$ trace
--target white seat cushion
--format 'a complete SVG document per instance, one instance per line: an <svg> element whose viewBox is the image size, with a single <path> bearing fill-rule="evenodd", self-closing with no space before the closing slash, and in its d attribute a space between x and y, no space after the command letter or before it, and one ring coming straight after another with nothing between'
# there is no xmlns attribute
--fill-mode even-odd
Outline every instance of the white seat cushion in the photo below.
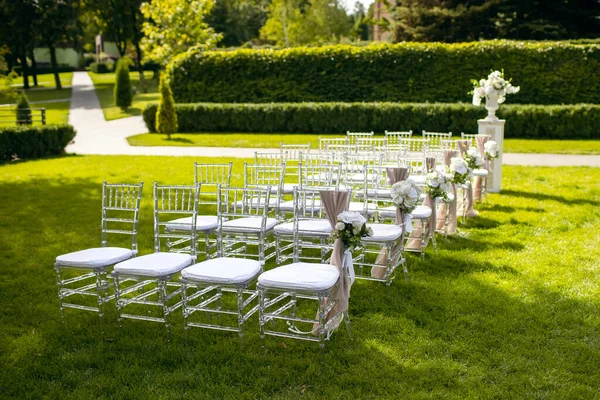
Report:
<svg viewBox="0 0 600 400"><path fill-rule="evenodd" d="M191 264L192 258L189 254L161 252L157 252L135 258L116 264L114 268L114 272L120 274L140 276L157 277L174 274L180 271L187 266Z"/></svg>
<svg viewBox="0 0 600 400"><path fill-rule="evenodd" d="M384 242L393 241L399 239L402 233L402 227L397 225L387 224L367 224L367 228L368 227L372 228L373 232L373 237L365 237L361 240L368 242L370 241L377 242Z"/></svg>
<svg viewBox="0 0 600 400"><path fill-rule="evenodd" d="M475 169L472 172L474 177L475 176L480 176L484 177L488 176L489 173L488 170L484 169Z"/></svg>
<svg viewBox="0 0 600 400"><path fill-rule="evenodd" d="M257 231L261 229L262 219L261 217L248 217L244 218L233 219L223 223L223 230L227 232L228 231L243 231L248 230L253 231ZM268 231L272 229L278 223L277 219L273 218L266 218L266 230Z"/></svg>
<svg viewBox="0 0 600 400"><path fill-rule="evenodd" d="M109 266L128 259L133 256L132 250L126 248L112 247L103 247L99 248L92 248L57 256L56 263L61 266L92 268L104 267Z"/></svg>
<svg viewBox="0 0 600 400"><path fill-rule="evenodd" d="M284 183L283 188L283 193L286 194L292 194L295 187L299 185L296 183ZM277 194L277 187L272 187L271 190L271 194Z"/></svg>
<svg viewBox="0 0 600 400"><path fill-rule="evenodd" d="M281 202L279 206L279 210L282 211L290 212L294 211L294 202L293 200L289 200L287 201Z"/></svg>
<svg viewBox="0 0 600 400"><path fill-rule="evenodd" d="M238 284L250 281L256 277L261 271L261 266L259 262L255 260L225 257L221 257L198 263L183 269L181 272L182 277L189 280L208 283L229 284Z"/></svg>
<svg viewBox="0 0 600 400"><path fill-rule="evenodd" d="M320 219L315 219L313 220L300 220L298 224L298 230L318 233L322 233L328 236L333 230L328 220ZM274 229L274 233L292 234L294 229L294 222L287 222L289 223L278 224Z"/></svg>
<svg viewBox="0 0 600 400"><path fill-rule="evenodd" d="M216 229L218 224L217 220L217 216L203 215L198 215L196 219L196 231L206 231ZM169 221L166 225L166 229L171 230L180 230L188 231L191 229L191 225L192 217L185 217Z"/></svg>
<svg viewBox="0 0 600 400"><path fill-rule="evenodd" d="M306 263L300 262L282 266L262 273L258 278L258 282L261 287L294 290L306 290L315 291L326 290L334 286L340 277L336 267L328 264Z"/></svg>
<svg viewBox="0 0 600 400"><path fill-rule="evenodd" d="M426 175L410 175L408 179L410 179L414 181L416 185L425 185L426 177Z"/></svg>

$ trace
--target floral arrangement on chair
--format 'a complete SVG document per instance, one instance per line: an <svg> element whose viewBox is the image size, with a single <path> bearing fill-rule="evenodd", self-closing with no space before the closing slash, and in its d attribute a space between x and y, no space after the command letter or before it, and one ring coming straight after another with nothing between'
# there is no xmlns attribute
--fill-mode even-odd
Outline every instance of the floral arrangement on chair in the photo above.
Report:
<svg viewBox="0 0 600 400"><path fill-rule="evenodd" d="M451 188L451 184L452 176L448 173L438 170L434 170L426 175L425 188L425 192L429 194L433 199L438 198L445 202L449 202L449 192Z"/></svg>
<svg viewBox="0 0 600 400"><path fill-rule="evenodd" d="M463 155L464 159L468 165L468 167L472 170L479 169L483 167L484 163L483 159L481 155L476 148L472 147Z"/></svg>
<svg viewBox="0 0 600 400"><path fill-rule="evenodd" d="M344 249L351 251L361 247L361 239L364 237L368 237L373 236L373 232L371 228L367 228L365 217L356 212L346 211L339 214L337 218L337 222L331 237L334 240L341 239L344 245Z"/></svg>
<svg viewBox="0 0 600 400"><path fill-rule="evenodd" d="M400 181L392 185L391 190L391 195L393 204L404 213L409 214L415 209L422 191L411 178L403 181Z"/></svg>
<svg viewBox="0 0 600 400"><path fill-rule="evenodd" d="M520 87L511 85L511 79L506 80L504 77L504 72L502 69L502 72L496 71L491 72L487 79L475 80L471 80L474 86L472 104L479 107L483 98L487 99L493 96L498 96L498 104L504 103L506 95L519 93Z"/></svg>
<svg viewBox="0 0 600 400"><path fill-rule="evenodd" d="M450 164L448 168L449 174L452 176L451 181L453 183L463 185L470 181L470 179L472 176L472 169L466 160L460 157L454 157L450 159Z"/></svg>
<svg viewBox="0 0 600 400"><path fill-rule="evenodd" d="M484 145L484 151L486 156L488 160L492 160L498 158L499 156L500 150L499 146L495 141L491 140L488 140Z"/></svg>

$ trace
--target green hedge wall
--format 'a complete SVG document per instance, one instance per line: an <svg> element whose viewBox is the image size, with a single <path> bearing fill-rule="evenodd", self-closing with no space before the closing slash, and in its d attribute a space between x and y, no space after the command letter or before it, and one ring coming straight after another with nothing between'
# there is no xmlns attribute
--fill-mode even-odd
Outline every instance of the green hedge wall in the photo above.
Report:
<svg viewBox="0 0 600 400"><path fill-rule="evenodd" d="M360 131L409 130L420 132L424 129L430 131L477 132L477 119L486 117L487 113L483 107L476 107L466 103L281 103L255 104L229 104L197 103L193 104L177 104L176 109L180 132L250 132L273 133L342 133L348 130ZM561 139L600 139L600 105L575 105L553 106L527 105L502 105L497 115L507 120L505 129L507 137ZM150 104L143 111L144 120L150 132L155 132L157 104Z"/></svg>
<svg viewBox="0 0 600 400"><path fill-rule="evenodd" d="M184 54L176 58L169 68L172 89L177 103L200 102L234 103L295 102L311 101L318 102L392 101L397 102L470 102L471 79L479 79L487 76L492 69L504 69L507 78L513 78L513 83L521 87L521 93L509 97L508 103L533 104L555 104L600 103L600 46L596 44L572 44L565 42L537 42L487 41L455 44L426 43L376 44L362 47L343 45L319 47L300 47L281 50L249 50L194 52Z"/></svg>
<svg viewBox="0 0 600 400"><path fill-rule="evenodd" d="M63 154L66 146L72 141L76 134L75 129L69 125L45 125L43 126L22 126L6 127L0 128L0 162L10 161L14 155L21 159L34 159Z"/></svg>

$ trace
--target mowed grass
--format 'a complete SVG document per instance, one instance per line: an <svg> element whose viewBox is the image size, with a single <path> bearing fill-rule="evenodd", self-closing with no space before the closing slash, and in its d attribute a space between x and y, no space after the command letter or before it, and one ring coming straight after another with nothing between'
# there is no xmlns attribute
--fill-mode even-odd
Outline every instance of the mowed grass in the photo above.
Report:
<svg viewBox="0 0 600 400"><path fill-rule="evenodd" d="M236 334L192 329L188 346L184 344L181 317L175 317L172 342L165 343L163 326L148 322L126 321L122 330L117 329L114 310L107 317L106 337L99 335L97 315L67 309L66 325L60 324L53 262L56 255L99 244L101 182L145 182L139 241L142 254L152 252L152 182L181 184L193 182L192 161L218 162L224 159L161 157L115 157L87 156L36 161L0 166L0 243L2 262L0 272L0 383L3 398L310 398L515 398L577 399L598 397L600 385L600 290L598 281L600 253L600 170L592 168L556 168L504 167L503 194L490 194L485 204L479 205L480 217L469 219L456 236L438 239L439 250L435 255L430 248L423 264L415 256L409 256L410 284L399 275L390 288L376 282L356 281L349 304L355 340L349 340L344 330L335 333L321 356L317 344L267 337L261 348L255 317L248 324L245 344L241 348ZM232 184L242 184L241 160L235 160Z"/></svg>
<svg viewBox="0 0 600 400"><path fill-rule="evenodd" d="M37 74L38 84L37 88L46 88L50 89L55 87L55 79L53 74ZM67 86L71 86L73 72L63 72L59 74L60 79L63 87ZM13 79L12 88L21 89L23 86L23 77L19 77L14 80ZM31 88L34 88L33 84L34 84L32 76L29 76L29 83ZM3 80L0 85L0 90L6 89L5 83Z"/></svg>
<svg viewBox="0 0 600 400"><path fill-rule="evenodd" d="M133 98L132 106L125 112L115 105L113 93L115 82L115 73L97 74L88 72L93 82L106 120L112 120L141 114L146 104L159 101L158 86L158 81L151 79L154 74L150 71L145 71L144 74L147 93L143 93L141 89L137 88ZM130 73L131 82L134 87L138 85L139 75L138 71Z"/></svg>
<svg viewBox="0 0 600 400"><path fill-rule="evenodd" d="M132 136L126 139L133 146L190 146L213 147L240 147L263 148L278 148L281 142L288 144L303 144L310 143L312 148L319 148L319 137L343 137L344 135L336 134L328 135L306 134L290 134L240 133L212 133L188 134L183 133L172 135L172 139L168 140L166 135L154 134L143 134ZM595 155L600 154L600 140L545 140L523 139L504 139L504 151L512 153L544 153L567 154L590 154Z"/></svg>

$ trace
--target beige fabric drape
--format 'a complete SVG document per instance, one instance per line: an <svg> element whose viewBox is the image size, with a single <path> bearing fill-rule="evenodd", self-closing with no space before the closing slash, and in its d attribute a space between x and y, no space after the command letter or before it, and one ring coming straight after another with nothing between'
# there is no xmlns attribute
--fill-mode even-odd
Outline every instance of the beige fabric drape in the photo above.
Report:
<svg viewBox="0 0 600 400"><path fill-rule="evenodd" d="M473 217L478 215L478 212L474 210L473 190L473 186L471 183L466 190L466 205L463 206L466 207L465 215L468 217ZM456 142L462 157L464 157L465 153L469 150L471 142L468 140L461 140Z"/></svg>
<svg viewBox="0 0 600 400"><path fill-rule="evenodd" d="M348 303L350 295L350 288L351 284L349 274L345 269L343 265L344 250L344 245L341 239L336 239L331 257L330 264L336 267L339 272L339 280L336 292L332 294L337 301L337 305L332 309L327 317L327 321L332 316L339 312L346 312L348 309ZM330 191L321 191L320 194L322 203L331 226L334 228L337 222L337 216L342 212L348 209L349 199L350 192Z"/></svg>
<svg viewBox="0 0 600 400"><path fill-rule="evenodd" d="M484 160L484 164L483 168L488 170L488 161L485 155L485 149L484 144L491 138L487 135L476 135L476 142L478 150ZM474 177L474 185L473 192L474 200L481 201L482 199L482 190L483 178L478 176Z"/></svg>
<svg viewBox="0 0 600 400"><path fill-rule="evenodd" d="M446 221L446 211L448 214L448 218L447 233L452 234L456 233L457 227L457 196L456 185L453 183L451 187L451 192L454 196L454 201L448 204L444 203L440 204L440 207L438 211L438 216L437 229L444 229ZM444 150L444 165L449 166L452 158L458 156L458 151L454 150Z"/></svg>
<svg viewBox="0 0 600 400"><path fill-rule="evenodd" d="M428 173L435 169L436 162L436 158L434 157L426 157L426 173Z"/></svg>
<svg viewBox="0 0 600 400"><path fill-rule="evenodd" d="M387 249L384 247L381 251L376 260L375 264L383 266L384 267L373 267L371 270L371 276L375 278L381 279L385 276L386 270ZM391 185L407 179L409 175L409 170L406 168L386 168L386 170L390 184ZM405 217L404 212L397 208L396 209L396 224L403 226L403 230L402 235L398 241L394 245L392 249L392 254L398 253L404 244L404 238L406 231L406 227L404 224L404 219ZM397 260L393 259L392 262L393 265Z"/></svg>

